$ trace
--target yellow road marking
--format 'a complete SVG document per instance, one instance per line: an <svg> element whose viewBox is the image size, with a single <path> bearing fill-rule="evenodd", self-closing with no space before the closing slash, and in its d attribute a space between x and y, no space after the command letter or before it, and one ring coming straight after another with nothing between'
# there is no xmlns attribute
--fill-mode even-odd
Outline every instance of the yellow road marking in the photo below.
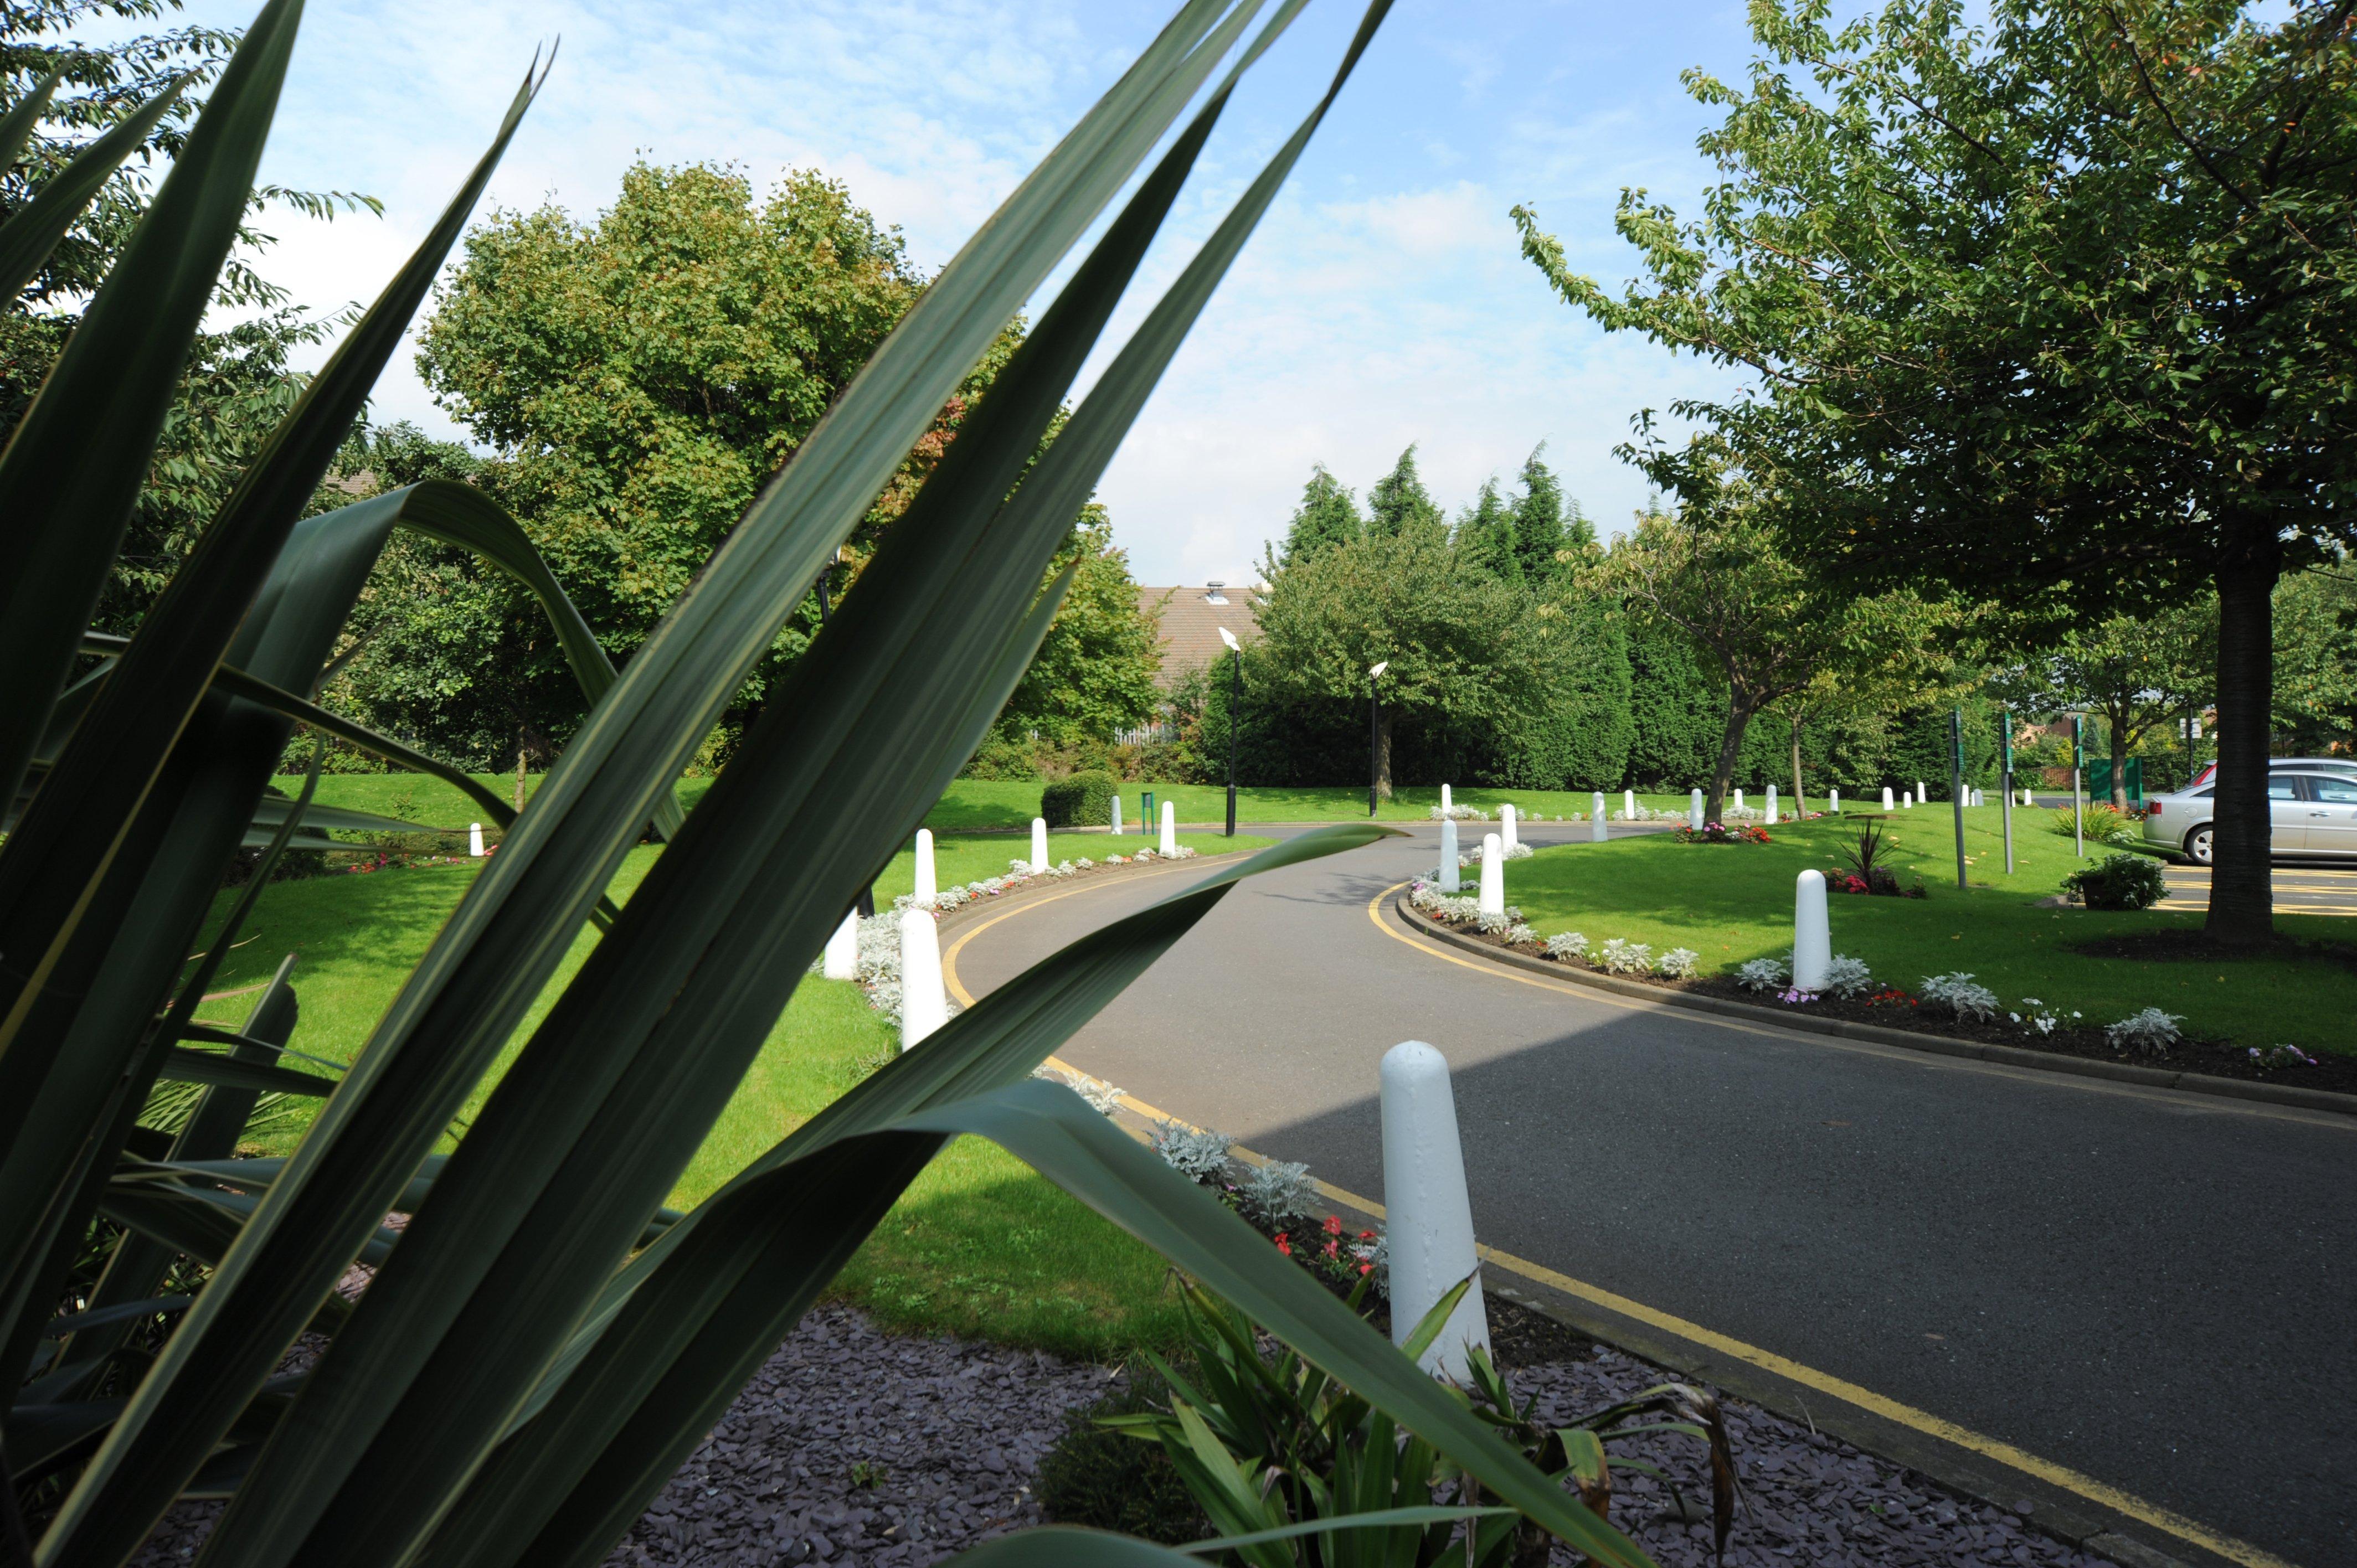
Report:
<svg viewBox="0 0 2357 1568"><path fill-rule="evenodd" d="M1018 903L966 930L944 952L942 961L945 985L961 1006L971 1006L976 998L965 989L957 973L956 958L975 937L1015 914L1026 912L1062 898L1097 888L1085 884ZM1194 863L1181 861L1145 873L1098 883L1097 886L1127 884L1190 868ZM1199 860L1222 857L1198 857Z"/></svg>
<svg viewBox="0 0 2357 1568"><path fill-rule="evenodd" d="M2091 1477L1835 1376L1488 1245L1480 1245L1481 1259L1508 1272L1587 1302L1999 1464L2248 1568L2297 1568L2290 1562ZM1570 987L1494 965L1477 964L1443 953L1383 925L1377 911L1383 899L1405 885L1404 881L1378 893L1367 908L1379 929L1423 952L1484 972L1561 991ZM974 1000L955 976L954 958L974 938L1009 917L1087 889L1075 887L1019 904L967 930L943 956L944 978L963 1005ZM1382 1204L1321 1180L1313 1184L1323 1196L1379 1219L1385 1213ZM1147 1120L1192 1125L1135 1096L1124 1094L1119 1103ZM1746 1033L1782 1034L1699 1013L1694 1016ZM1580 994L1644 1011L1658 1005L1582 990ZM1046 1065L1079 1077L1092 1076L1051 1055ZM1266 1157L1238 1144L1231 1152L1252 1165L1265 1164Z"/></svg>

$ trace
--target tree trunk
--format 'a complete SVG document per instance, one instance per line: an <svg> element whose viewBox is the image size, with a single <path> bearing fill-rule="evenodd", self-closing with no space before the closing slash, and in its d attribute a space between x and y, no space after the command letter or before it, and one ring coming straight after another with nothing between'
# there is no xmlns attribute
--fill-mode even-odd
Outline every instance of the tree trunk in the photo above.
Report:
<svg viewBox="0 0 2357 1568"><path fill-rule="evenodd" d="M1729 712L1726 722L1721 748L1706 800L1705 821L1710 823L1722 822L1725 801L1731 788L1732 776L1754 706L1741 695L1731 693Z"/></svg>
<svg viewBox="0 0 2357 1568"><path fill-rule="evenodd" d="M2111 774L2112 802L2115 810L2125 815L2128 807L2128 797L2125 777L2126 748L2123 740L2125 726L2116 714L2107 717Z"/></svg>
<svg viewBox="0 0 2357 1568"><path fill-rule="evenodd" d="M1394 712L1388 707L1379 707L1375 738L1375 767L1376 792L1380 800L1387 801L1393 798L1393 745Z"/></svg>
<svg viewBox="0 0 2357 1568"><path fill-rule="evenodd" d="M1790 748L1792 786L1792 804L1796 821L1803 819L1806 814L1801 749L1802 721L1797 717L1791 721Z"/></svg>
<svg viewBox="0 0 2357 1568"><path fill-rule="evenodd" d="M2259 947L2273 940L2271 875L2272 822L2266 790L2272 706L2272 591L2279 573L2279 552L2271 536L2263 546L2222 567L2217 575L2220 607L2216 697L2218 713L2212 877L2206 933L2220 945Z"/></svg>
<svg viewBox="0 0 2357 1568"><path fill-rule="evenodd" d="M514 809L520 812L523 808L526 800L528 748L523 740L520 738L516 757L516 768L514 786Z"/></svg>

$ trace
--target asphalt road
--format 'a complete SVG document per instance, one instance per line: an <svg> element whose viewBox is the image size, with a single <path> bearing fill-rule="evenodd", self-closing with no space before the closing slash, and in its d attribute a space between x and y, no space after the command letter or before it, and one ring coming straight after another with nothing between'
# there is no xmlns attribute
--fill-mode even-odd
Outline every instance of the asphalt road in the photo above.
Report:
<svg viewBox="0 0 2357 1568"><path fill-rule="evenodd" d="M1474 961L1449 962L1370 905L1436 859L1431 832L1257 878L1241 887L1059 1055L1152 1103L1361 1194L1381 1197L1376 1065L1396 1041L1425 1038L1451 1060L1477 1228L1487 1243L2025 1449L2310 1568L2357 1563L2357 1118L2287 1112L1808 1036L1611 998ZM1079 886L951 935L958 980L977 995L1084 932L1194 879L1179 868ZM1524 830L1534 843L1585 835L1550 826Z"/></svg>

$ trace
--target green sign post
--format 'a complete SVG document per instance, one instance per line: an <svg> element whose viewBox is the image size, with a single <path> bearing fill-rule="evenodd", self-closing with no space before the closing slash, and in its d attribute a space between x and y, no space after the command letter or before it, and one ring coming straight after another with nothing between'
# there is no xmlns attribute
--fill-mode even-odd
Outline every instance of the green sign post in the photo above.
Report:
<svg viewBox="0 0 2357 1568"><path fill-rule="evenodd" d="M2013 728L2009 708L2001 714L2002 736L2001 768L2003 832L2007 876L2015 874L2015 854L2012 817L2015 791L2013 745Z"/></svg>

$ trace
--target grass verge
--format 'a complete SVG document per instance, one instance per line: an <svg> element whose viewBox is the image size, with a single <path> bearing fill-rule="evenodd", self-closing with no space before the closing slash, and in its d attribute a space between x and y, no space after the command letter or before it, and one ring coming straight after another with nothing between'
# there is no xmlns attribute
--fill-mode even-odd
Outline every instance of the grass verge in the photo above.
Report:
<svg viewBox="0 0 2357 1568"><path fill-rule="evenodd" d="M968 1137L952 1143L924 1172L834 1283L833 1295L866 1307L883 1324L903 1331L961 1334L1092 1359L1176 1343L1180 1316L1160 1257L994 1145ZM223 1023L242 1022L253 995L217 996L266 979L287 950L300 955L294 976L302 1015L292 1044L317 1056L349 1063L478 869L465 864L278 883L263 891L246 941L230 959L202 1015ZM873 1069L896 1045L894 1033L852 983L804 980L727 1108L673 1189L674 1205L691 1206ZM265 1153L291 1152L317 1106L288 1101L255 1140ZM596 940L586 931L509 1049L518 1048ZM657 851L643 847L630 854L611 890L620 901L640 883Z"/></svg>
<svg viewBox="0 0 2357 1568"><path fill-rule="evenodd" d="M2288 1041L2311 1050L2356 1051L2345 1022L2357 1009L2357 972L2333 961L2274 953L2230 960L2176 961L2089 956L2072 949L2094 940L2160 929L2199 929L2205 917L2199 910L2096 911L2038 907L2080 863L2068 837L2047 832L2045 811L2016 811L2017 872L2006 875L1999 807L1966 811L1967 888L1956 888L1953 815L1937 805L1885 818L1901 883L1921 877L1929 896L1921 899L1833 896L1829 907L1835 950L1866 960L1880 981L1913 991L1928 974L1968 971L2012 1007L2027 995L2104 1024L2153 1005L2183 1016L2186 1033L2261 1047ZM1507 867L1506 897L1543 936L1577 929L1597 944L1614 938L1696 950L1706 972L1731 970L1749 959L1790 953L1794 876L1804 867L1831 868L1858 829L1830 821L1779 826L1768 845L1688 845L1661 834L1553 847ZM2298 939L2347 941L2357 935L2348 918L2279 914L2277 929ZM2111 849L2091 844L2088 865Z"/></svg>

